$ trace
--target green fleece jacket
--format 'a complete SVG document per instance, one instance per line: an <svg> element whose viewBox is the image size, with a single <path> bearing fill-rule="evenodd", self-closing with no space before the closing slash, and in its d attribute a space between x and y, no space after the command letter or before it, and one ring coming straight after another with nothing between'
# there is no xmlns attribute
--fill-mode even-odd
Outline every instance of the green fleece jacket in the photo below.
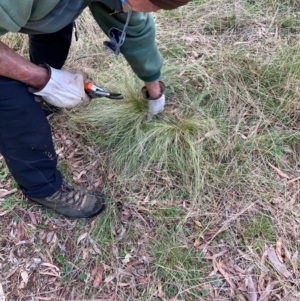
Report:
<svg viewBox="0 0 300 301"><path fill-rule="evenodd" d="M83 10L84 8L89 7L95 19L106 35L111 27L123 29L127 14L123 13L111 14L115 11L122 11L121 1L117 0L20 0L0 0L0 35L10 32L18 32L30 34L49 33L55 32L74 21ZM121 53L123 54L137 76L144 81L154 81L160 77L160 71L162 64L162 59L155 43L155 25L151 14L145 13L133 12L128 27L125 41L121 48Z"/></svg>

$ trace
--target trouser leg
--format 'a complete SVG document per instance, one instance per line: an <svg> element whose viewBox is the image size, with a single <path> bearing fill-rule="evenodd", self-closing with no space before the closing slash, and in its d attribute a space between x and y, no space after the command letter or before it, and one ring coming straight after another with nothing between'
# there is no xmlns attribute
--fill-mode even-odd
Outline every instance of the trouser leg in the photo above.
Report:
<svg viewBox="0 0 300 301"><path fill-rule="evenodd" d="M52 67L57 69L61 69L65 62L67 58L69 51L72 39L73 23L69 24L69 25L57 32L49 34L41 34L29 35L29 46L30 60L35 64L39 64L45 62Z"/></svg>
<svg viewBox="0 0 300 301"><path fill-rule="evenodd" d="M0 77L0 152L3 156L12 175L25 195L34 198L43 198L51 195L61 188L62 178L60 173L56 168L57 163L56 154L53 145L50 126L40 106L34 99L33 95L28 93L26 84L4 77Z"/></svg>
<svg viewBox="0 0 300 301"><path fill-rule="evenodd" d="M62 181L62 177L60 172L56 169L57 163L56 154L53 145L50 126L40 105L34 100L34 96L28 92L25 84L5 77L0 77L0 152L3 156L11 173L24 194L30 198L44 198L50 196L61 188ZM29 35L30 54L30 58L33 63L37 64L44 62L55 68L60 69L64 64L68 54L72 37L73 24L71 24L61 30L53 34Z"/></svg>

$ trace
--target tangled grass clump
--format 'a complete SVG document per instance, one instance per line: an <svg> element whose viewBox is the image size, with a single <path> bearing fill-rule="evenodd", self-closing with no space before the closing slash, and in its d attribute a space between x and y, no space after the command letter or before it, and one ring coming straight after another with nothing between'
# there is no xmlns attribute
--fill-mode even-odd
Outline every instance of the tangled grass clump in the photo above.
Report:
<svg viewBox="0 0 300 301"><path fill-rule="evenodd" d="M199 192L199 184L203 176L202 167L209 155L208 144L210 149L218 147L223 139L218 121L206 115L200 110L187 110L180 112L167 106L165 112L161 115L155 116L149 121L147 117L147 103L144 99L137 97L138 93L127 93L124 101L113 101L101 100L93 103L89 109L72 116L73 122L89 129L89 137L101 148L106 147L111 154L111 167L127 180L139 174L145 177L150 169L164 172L192 196L197 196Z"/></svg>

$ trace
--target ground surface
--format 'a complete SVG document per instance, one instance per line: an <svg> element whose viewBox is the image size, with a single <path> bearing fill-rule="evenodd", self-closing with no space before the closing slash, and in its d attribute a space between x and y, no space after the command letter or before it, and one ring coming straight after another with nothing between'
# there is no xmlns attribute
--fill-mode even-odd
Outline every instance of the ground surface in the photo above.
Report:
<svg viewBox="0 0 300 301"><path fill-rule="evenodd" d="M103 37L87 12L77 22L80 34L79 42L73 44L66 67L83 69L98 83L111 90L117 89L125 95L125 102L118 103L105 100L95 101L86 109L75 112L61 112L50 117L60 169L67 180L103 192L107 201L107 209L103 215L87 220L70 220L25 200L12 179L2 158L0 164L0 300L10 301L45 300L141 300L262 301L295 301L300 299L299 263L300 229L299 176L300 168L300 111L299 106L300 88L300 7L297 1L272 0L246 1L207 1L195 0L187 7L174 11L155 14L158 44L165 61L162 78L166 84L167 105L164 114L150 121L145 119L146 107L140 95L141 84L133 75L122 59L107 55L102 46ZM24 56L28 55L26 40L17 35L10 35L1 39Z"/></svg>

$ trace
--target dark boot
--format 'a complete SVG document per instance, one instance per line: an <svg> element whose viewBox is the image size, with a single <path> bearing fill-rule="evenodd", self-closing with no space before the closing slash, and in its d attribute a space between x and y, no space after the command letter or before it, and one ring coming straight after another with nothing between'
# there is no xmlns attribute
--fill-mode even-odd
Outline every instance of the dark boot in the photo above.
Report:
<svg viewBox="0 0 300 301"><path fill-rule="evenodd" d="M104 201L102 197L94 194L85 188L77 186L78 185L69 184L63 181L61 188L51 196L41 199L31 198L29 199L37 203L45 206L52 209L56 212L65 216L72 218L86 218L94 216L100 214L105 207Z"/></svg>

